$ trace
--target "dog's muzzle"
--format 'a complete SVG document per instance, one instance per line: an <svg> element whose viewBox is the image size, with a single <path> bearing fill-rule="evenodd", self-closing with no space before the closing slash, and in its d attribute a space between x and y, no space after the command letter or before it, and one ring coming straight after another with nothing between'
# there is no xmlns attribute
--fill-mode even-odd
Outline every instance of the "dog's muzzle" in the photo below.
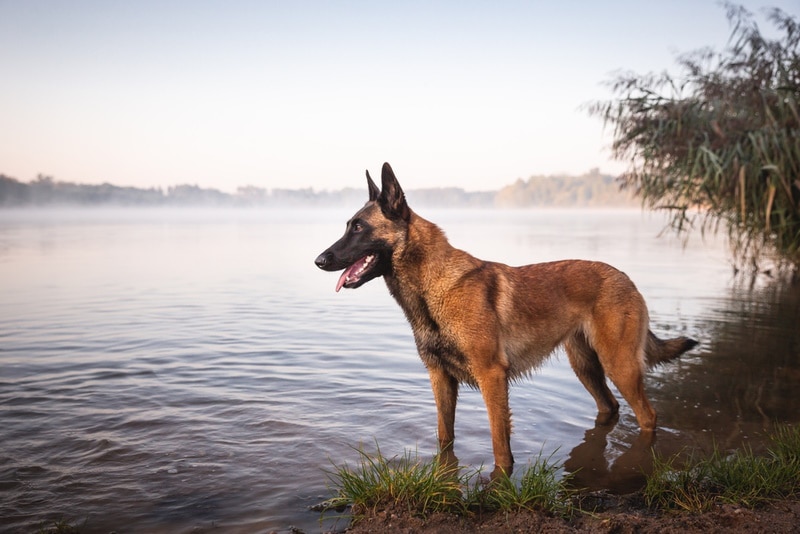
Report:
<svg viewBox="0 0 800 534"><path fill-rule="evenodd" d="M327 270L331 269L331 266L333 262L333 255L330 251L326 251L321 254L315 259L315 263L320 269Z"/></svg>

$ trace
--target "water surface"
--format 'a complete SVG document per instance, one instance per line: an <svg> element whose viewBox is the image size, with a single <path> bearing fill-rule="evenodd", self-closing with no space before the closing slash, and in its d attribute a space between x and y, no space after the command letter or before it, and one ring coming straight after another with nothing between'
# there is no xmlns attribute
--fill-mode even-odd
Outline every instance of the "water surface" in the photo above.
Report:
<svg viewBox="0 0 800 534"><path fill-rule="evenodd" d="M339 237L352 210L232 211L98 210L0 213L0 530L30 532L44 519L64 518L85 526L82 531L186 532L221 527L226 532L286 531L292 525L311 532L330 527L306 507L329 497L325 472L332 464L356 460L359 443L392 456L410 448L427 457L435 452L435 410L425 369L416 355L410 329L380 279L356 290L333 292L338 274L320 272L312 263L317 254ZM691 335L703 344L680 361L651 372L646 385L661 422L656 447L668 454L686 448L760 446L773 423L800 419L800 296L797 289L763 279L753 287L736 280L720 242L659 237L664 219L634 211L425 211L421 213L444 227L453 244L483 258L518 264L576 257L606 261L630 274L649 304L653 331L662 336ZM556 356L530 379L512 388L513 450L519 465L543 452L577 470L584 485L623 491L636 485L651 453L639 441L635 418L625 402L616 426L595 426L595 404L571 372L565 357ZM479 392L463 389L458 407L456 452L463 465L492 465L488 422Z"/></svg>

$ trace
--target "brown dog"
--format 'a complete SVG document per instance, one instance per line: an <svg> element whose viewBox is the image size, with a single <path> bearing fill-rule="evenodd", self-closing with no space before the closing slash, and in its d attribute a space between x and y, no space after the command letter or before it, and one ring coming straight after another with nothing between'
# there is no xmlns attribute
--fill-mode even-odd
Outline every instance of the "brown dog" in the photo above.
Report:
<svg viewBox="0 0 800 534"><path fill-rule="evenodd" d="M578 260L568 260L515 267L481 260L451 246L439 227L415 214L406 203L404 194L388 162L382 168L382 190L378 189L367 172L369 200L348 222L344 236L316 258L316 265L329 272L344 269L335 289L356 288L381 275L410 322L419 354L428 369L438 413L438 438L442 452L453 452L455 409L460 382L480 389L488 411L496 471L512 472L513 458L510 448L511 421L508 398L508 382L527 374L563 343L575 374L595 399L600 414L614 415L620 406L605 383L608 376L633 409L642 432L652 432L656 425L656 414L645 395L643 380L645 368L674 359L698 343L686 337L662 340L649 331L649 315L643 298L627 275L604 263Z"/></svg>

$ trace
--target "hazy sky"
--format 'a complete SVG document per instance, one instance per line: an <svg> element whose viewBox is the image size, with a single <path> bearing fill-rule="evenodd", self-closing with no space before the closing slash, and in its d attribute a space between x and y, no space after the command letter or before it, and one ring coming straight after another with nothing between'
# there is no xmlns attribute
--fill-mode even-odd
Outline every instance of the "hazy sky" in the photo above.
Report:
<svg viewBox="0 0 800 534"><path fill-rule="evenodd" d="M611 161L601 122L581 109L582 104L610 96L603 84L618 69L642 73L673 68L676 54L705 46L724 47L730 32L724 9L714 0L504 1L298 1L0 0L0 173L28 182L40 173L65 181L150 187L187 183L233 191L237 186L337 188L362 185L365 167L377 174L383 161L391 161L404 187L460 186L470 190L491 189L534 174L582 173L595 166L606 172L620 172L621 164ZM743 1L767 30L760 8L773 5L797 14L800 0Z"/></svg>

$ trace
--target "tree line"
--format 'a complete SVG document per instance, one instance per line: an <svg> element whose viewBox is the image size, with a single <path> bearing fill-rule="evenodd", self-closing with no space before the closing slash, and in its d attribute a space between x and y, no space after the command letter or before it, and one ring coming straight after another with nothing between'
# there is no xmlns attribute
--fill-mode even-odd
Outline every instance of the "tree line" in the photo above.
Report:
<svg viewBox="0 0 800 534"><path fill-rule="evenodd" d="M252 186L239 187L234 194L211 188L203 188L196 185L179 185L162 188L142 188L117 186L107 183L96 185L56 181L52 177L41 175L28 183L0 174L0 208L62 206L191 206L214 207L258 207L349 206L361 204L365 199L364 188L347 188L333 191L308 188L289 189L283 188L268 189ZM615 177L601 174L597 168L581 176L533 176L493 191L467 191L459 187L410 189L406 194L413 206L522 208L529 207L588 207L637 205L630 194L621 191Z"/></svg>

